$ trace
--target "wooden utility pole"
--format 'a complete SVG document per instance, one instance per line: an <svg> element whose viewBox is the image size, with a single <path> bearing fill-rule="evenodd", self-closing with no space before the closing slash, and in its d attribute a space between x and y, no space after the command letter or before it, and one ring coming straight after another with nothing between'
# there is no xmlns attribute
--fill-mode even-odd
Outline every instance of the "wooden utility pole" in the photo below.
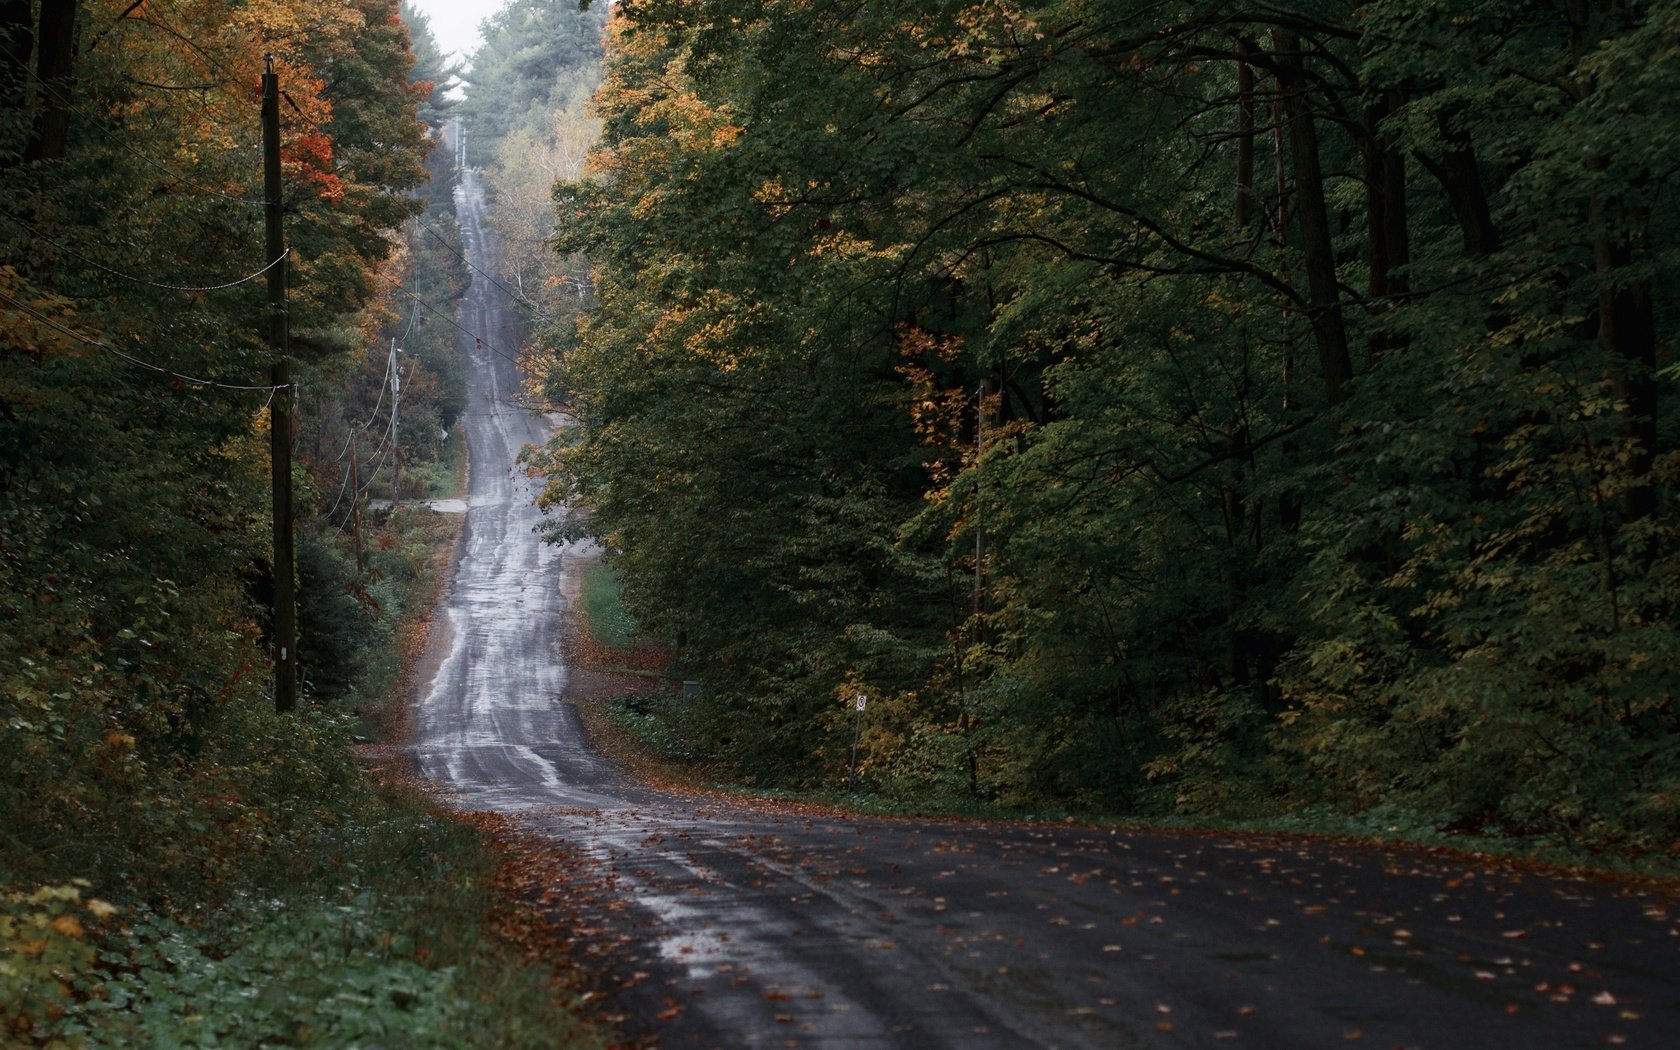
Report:
<svg viewBox="0 0 1680 1050"><path fill-rule="evenodd" d="M352 498L352 512L354 547L357 568L358 580L365 571L362 529L361 496L356 441L356 432L352 428L350 444L350 482Z"/></svg>
<svg viewBox="0 0 1680 1050"><path fill-rule="evenodd" d="M393 455L392 490L392 508L400 507L400 478L401 456L399 420L400 396L400 369L397 356L401 351L396 347L396 341L393 337L390 346L390 355L389 366L393 404L392 409L390 439Z"/></svg>
<svg viewBox="0 0 1680 1050"><path fill-rule="evenodd" d="M286 712L296 707L298 691L296 663L295 551L291 454L293 393L289 372L285 247L283 234L278 79L269 56L265 56L261 109L265 195L265 259L268 265L267 283L270 314L269 341L275 356L271 369L271 473L273 532L273 639L275 666L275 703L277 711Z"/></svg>

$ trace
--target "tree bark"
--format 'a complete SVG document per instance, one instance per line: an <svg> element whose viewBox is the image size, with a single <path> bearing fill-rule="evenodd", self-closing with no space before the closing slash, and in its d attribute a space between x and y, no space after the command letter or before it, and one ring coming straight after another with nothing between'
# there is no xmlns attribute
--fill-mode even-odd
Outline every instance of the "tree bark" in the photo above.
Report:
<svg viewBox="0 0 1680 1050"><path fill-rule="evenodd" d="M37 76L41 83L32 137L24 157L30 161L60 159L67 148L70 120L75 51L75 34L78 0L42 0L38 26L38 49Z"/></svg>
<svg viewBox="0 0 1680 1050"><path fill-rule="evenodd" d="M1502 241L1491 215L1491 209L1473 145L1466 131L1457 125L1453 114L1444 113L1437 116L1438 127L1446 147L1439 159L1419 153L1418 158L1442 185L1447 194L1449 204L1459 225L1466 252L1476 260L1500 249Z"/></svg>
<svg viewBox="0 0 1680 1050"><path fill-rule="evenodd" d="M34 37L31 4L28 0L4 0L0 5L0 109L19 110L27 105L29 94L29 67L33 52Z"/></svg>
<svg viewBox="0 0 1680 1050"><path fill-rule="evenodd" d="M1601 233L1594 238L1593 251L1598 288L1598 332L1600 345L1615 363L1613 390L1623 407L1622 435L1633 447L1627 464L1632 481L1622 500L1624 517L1632 522L1649 517L1656 512L1657 494L1650 480L1657 440L1656 326L1650 286L1646 280L1626 281L1619 274L1633 262L1634 252L1630 237L1609 238ZM1602 230L1606 222L1605 207L1596 193L1590 202L1592 225Z"/></svg>
<svg viewBox="0 0 1680 1050"><path fill-rule="evenodd" d="M1236 192L1234 224L1237 231L1244 231L1252 223L1254 155L1254 69L1248 62L1239 60L1237 68L1237 123ZM1249 45L1239 40L1236 46L1238 55L1246 55Z"/></svg>
<svg viewBox="0 0 1680 1050"><path fill-rule="evenodd" d="M1318 354L1328 404L1333 407L1345 402L1352 372L1347 335L1340 299L1316 128L1301 70L1301 45L1295 32L1275 29L1272 37L1282 86L1282 106L1289 125L1288 138L1295 179L1297 223L1302 237L1303 260L1308 280L1308 314Z"/></svg>
<svg viewBox="0 0 1680 1050"><path fill-rule="evenodd" d="M1369 309L1378 320L1368 337L1368 364L1373 366L1387 351L1405 344L1404 337L1392 332L1380 322L1380 315L1392 308L1394 298L1407 292L1406 278L1398 271L1409 262L1409 236L1407 226L1407 188L1404 156L1392 148L1380 128L1381 122L1393 113L1398 103L1393 93L1366 107L1361 145L1367 206L1366 213L1369 252L1368 291Z"/></svg>

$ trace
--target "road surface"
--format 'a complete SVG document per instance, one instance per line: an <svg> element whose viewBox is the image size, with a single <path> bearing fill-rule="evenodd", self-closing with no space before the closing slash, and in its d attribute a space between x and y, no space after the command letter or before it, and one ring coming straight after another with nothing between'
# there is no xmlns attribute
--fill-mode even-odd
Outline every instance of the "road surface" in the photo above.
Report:
<svg viewBox="0 0 1680 1050"><path fill-rule="evenodd" d="M665 793L640 785L588 748L571 707L561 637L569 552L539 543L534 483L513 465L518 449L549 434L549 421L512 404L518 378L508 347L462 340L471 359L470 488L461 559L434 628L426 682L417 697L415 755L421 770L465 809L503 812L589 858L603 904L578 920L605 944L630 1032L664 1047L1329 1047L1680 1047L1680 920L1659 890L1539 875L1446 855L1280 837L1185 834L1070 826L808 816L753 802ZM513 306L495 285L476 274L460 322L474 333L509 332ZM488 270L483 190L469 172L457 200L473 263Z"/></svg>

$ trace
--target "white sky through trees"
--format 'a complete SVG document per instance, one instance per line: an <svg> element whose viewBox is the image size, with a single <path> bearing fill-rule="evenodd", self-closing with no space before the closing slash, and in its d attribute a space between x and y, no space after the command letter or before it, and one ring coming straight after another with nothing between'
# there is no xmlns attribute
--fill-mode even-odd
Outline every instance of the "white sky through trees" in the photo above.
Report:
<svg viewBox="0 0 1680 1050"><path fill-rule="evenodd" d="M429 19L430 27L443 53L467 58L481 42L478 30L480 23L505 5L505 0L413 0L414 5Z"/></svg>

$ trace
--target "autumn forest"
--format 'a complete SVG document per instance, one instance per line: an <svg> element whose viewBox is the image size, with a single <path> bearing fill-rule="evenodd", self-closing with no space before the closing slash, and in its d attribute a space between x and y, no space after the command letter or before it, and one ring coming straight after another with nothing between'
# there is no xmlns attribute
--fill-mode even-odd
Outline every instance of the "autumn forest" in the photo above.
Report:
<svg viewBox="0 0 1680 1050"><path fill-rule="evenodd" d="M879 791L1148 814L1366 813L1373 824L1544 837L1594 848L1671 849L1680 816L1677 608L1676 245L1680 10L1665 2L1189 4L1042 3L738 4L643 1L620 6L597 104L605 131L589 177L556 188L559 245L595 262L600 305L555 334L548 387L581 421L542 461L617 557L635 615L678 646L706 699L670 715L694 748L757 784L820 784L845 773L852 696L870 696L860 770Z"/></svg>
<svg viewBox="0 0 1680 1050"><path fill-rule="evenodd" d="M1680 252L1680 3L1675 0L1309 0L1288 4L1022 0L509 0L464 64L443 53L420 11L397 0L5 0L0 3L0 1045L549 1045L596 1040L505 934L494 835L439 813L402 772L408 674L460 525L424 506L463 493L468 345L520 360L523 406L566 414L554 440L520 454L547 514L542 541L599 550L638 651L660 662L633 726L666 766L712 784L916 811L1382 834L1666 871L1680 851ZM496 250L491 273L465 256L454 191L463 169L484 173ZM492 281L522 312L509 330L478 330L454 311L473 279ZM277 695L278 603L295 591L298 704ZM276 76L282 199L264 189L263 73ZM296 564L276 576L276 487L292 492ZM290 431L290 468L272 476L275 420ZM265 223L284 213L284 252L265 249ZM206 1021L193 1003L239 1002Z"/></svg>

